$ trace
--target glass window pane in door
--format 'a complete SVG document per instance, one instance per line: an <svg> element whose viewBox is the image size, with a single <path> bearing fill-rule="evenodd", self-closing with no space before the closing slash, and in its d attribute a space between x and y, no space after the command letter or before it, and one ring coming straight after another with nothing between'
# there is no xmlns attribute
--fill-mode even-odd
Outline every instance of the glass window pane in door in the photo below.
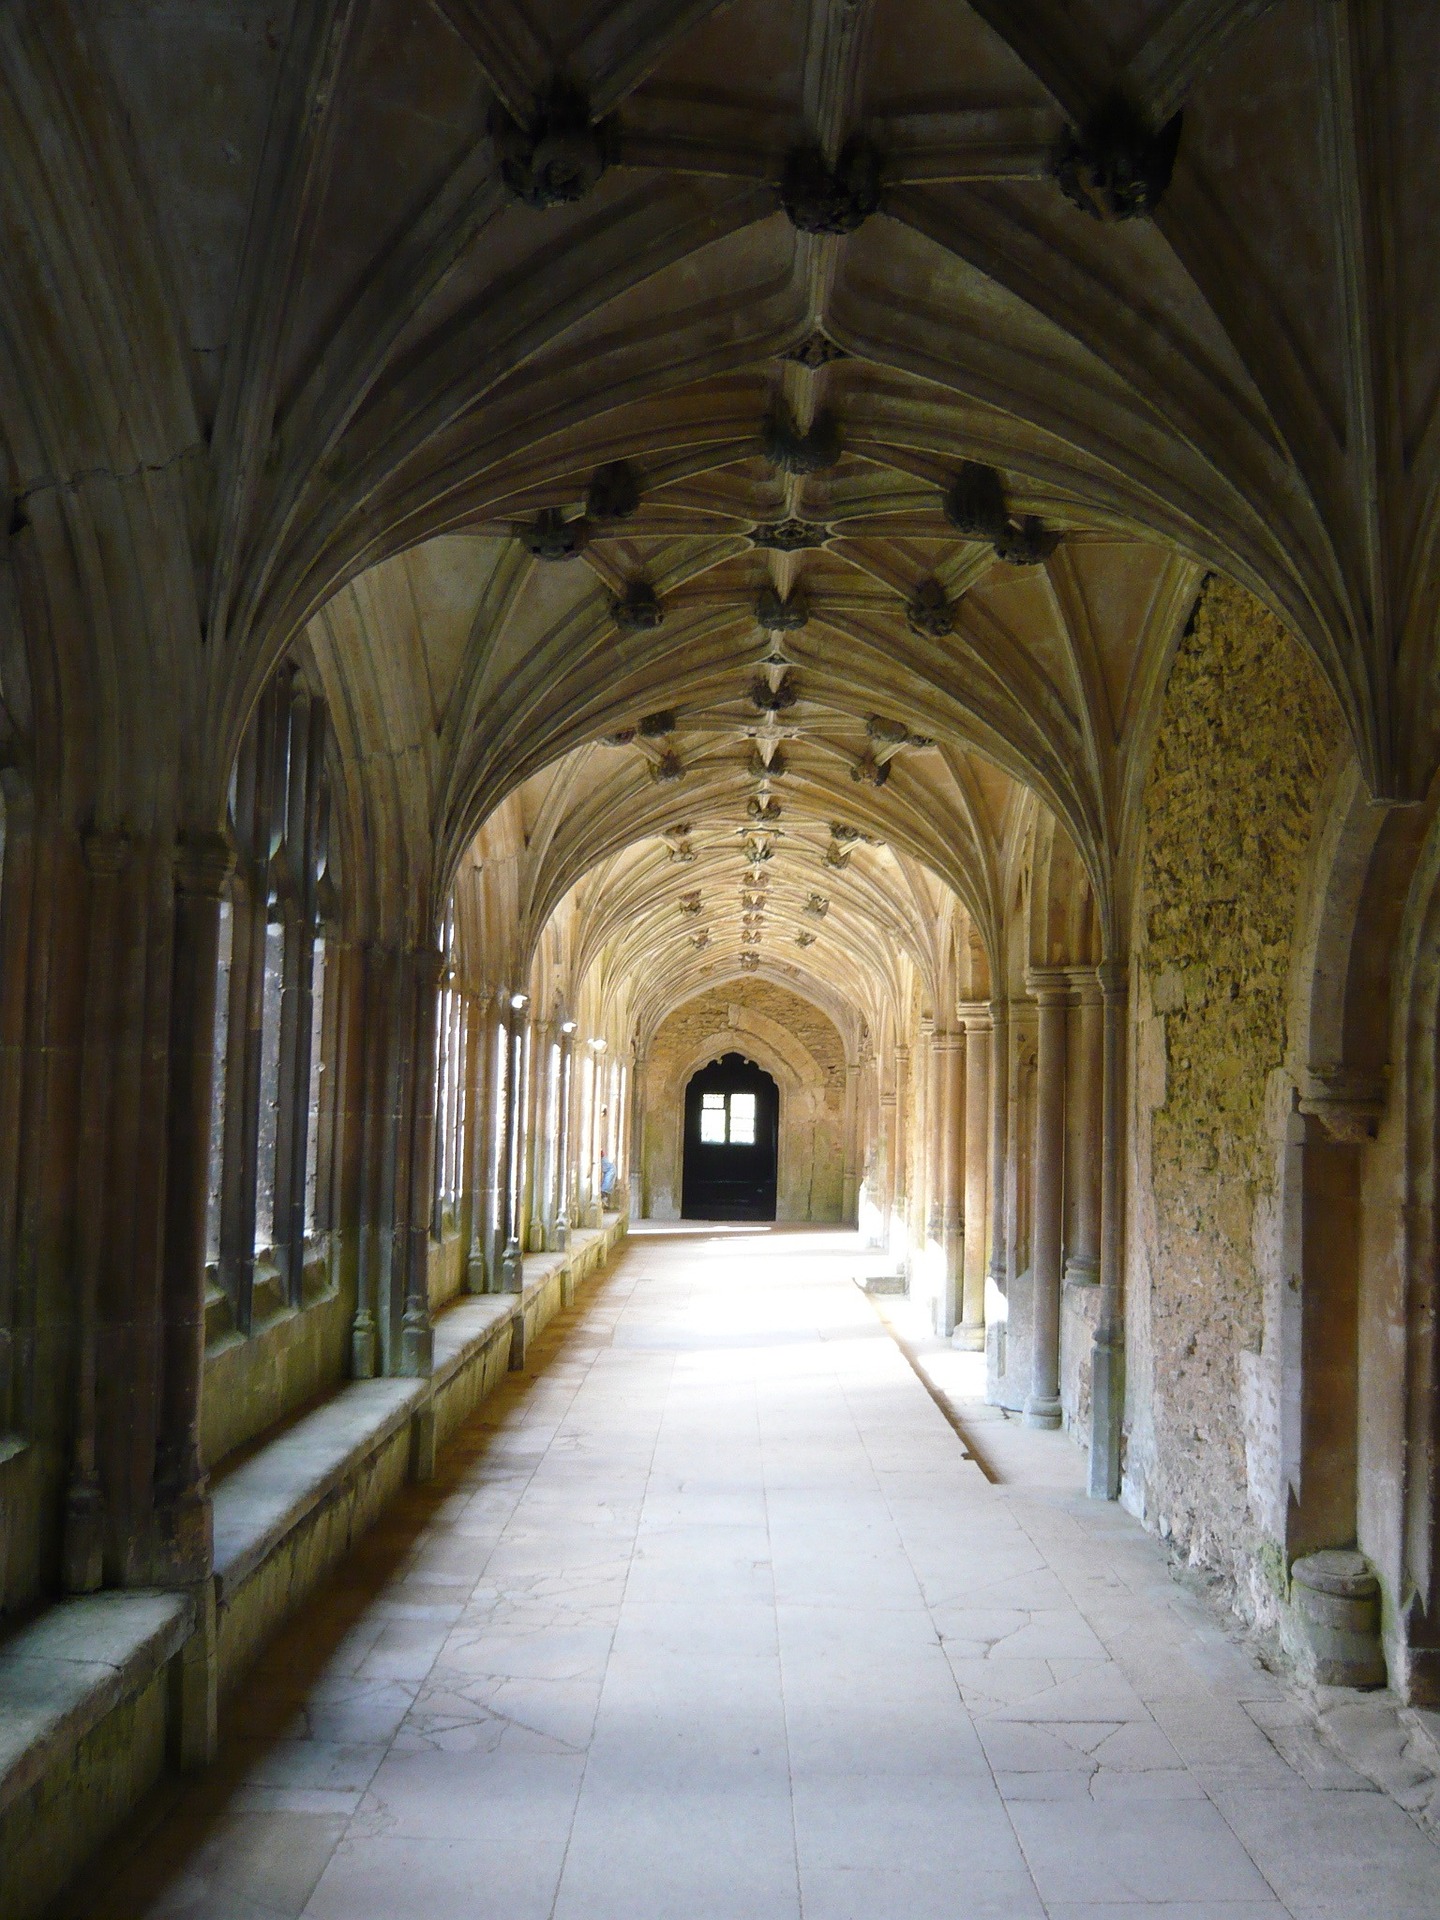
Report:
<svg viewBox="0 0 1440 1920"><path fill-rule="evenodd" d="M749 1093L738 1092L729 1096L729 1144L753 1145L755 1141L756 1113L756 1095Z"/></svg>
<svg viewBox="0 0 1440 1920"><path fill-rule="evenodd" d="M718 1110L703 1103L709 1096L702 1096L702 1105L700 1116L700 1140L706 1144L724 1144L726 1137L726 1118L722 1096Z"/></svg>

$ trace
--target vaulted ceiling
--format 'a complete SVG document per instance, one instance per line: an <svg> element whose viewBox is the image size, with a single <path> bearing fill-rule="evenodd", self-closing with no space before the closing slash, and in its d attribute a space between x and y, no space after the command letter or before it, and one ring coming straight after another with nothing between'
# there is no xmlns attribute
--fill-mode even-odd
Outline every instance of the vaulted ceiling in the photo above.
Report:
<svg viewBox="0 0 1440 1920"><path fill-rule="evenodd" d="M207 5L29 0L0 19L0 204L7 223L0 406L23 533L77 577L90 690L123 738L153 729L158 684L176 710L183 811L217 808L238 732L272 664L303 635L331 697L350 787L353 885L421 929L496 808L543 818L516 907L531 932L587 876L605 872L617 940L665 927L635 952L679 994L695 947L678 896L733 892L746 874L773 873L764 934L797 949L812 881L834 879L831 932L878 970L892 940L923 954L927 888L943 887L988 940L1021 794L1034 795L1080 851L1110 946L1122 939L1139 786L1168 663L1205 568L1228 571L1282 615L1334 687L1375 795L1418 793L1434 769L1437 175L1433 21L1396 0L619 0L217 0ZM95 605L133 567L134 630ZM990 516L976 510L976 466L994 471ZM106 760L121 805L128 759Z"/></svg>

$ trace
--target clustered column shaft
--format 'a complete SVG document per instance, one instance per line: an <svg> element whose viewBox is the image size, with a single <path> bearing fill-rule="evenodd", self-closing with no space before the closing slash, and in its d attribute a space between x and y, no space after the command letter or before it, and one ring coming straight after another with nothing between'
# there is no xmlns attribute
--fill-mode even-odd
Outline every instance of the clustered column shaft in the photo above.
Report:
<svg viewBox="0 0 1440 1920"><path fill-rule="evenodd" d="M1069 985L1032 975L1030 985L1038 1003L1038 1047L1036 1079L1032 1269L1033 1283L1033 1339L1032 1382L1024 1413L1026 1425L1050 1428L1060 1425L1059 1350L1063 1231L1066 1011Z"/></svg>

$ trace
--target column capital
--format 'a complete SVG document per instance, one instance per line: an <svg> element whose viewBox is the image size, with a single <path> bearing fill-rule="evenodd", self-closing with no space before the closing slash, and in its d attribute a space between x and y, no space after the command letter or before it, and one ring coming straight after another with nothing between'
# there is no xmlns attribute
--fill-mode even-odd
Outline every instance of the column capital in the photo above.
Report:
<svg viewBox="0 0 1440 1920"><path fill-rule="evenodd" d="M439 949L427 945L412 949L412 958L420 984L438 988L446 967L445 956Z"/></svg>
<svg viewBox="0 0 1440 1920"><path fill-rule="evenodd" d="M177 889L183 893L219 899L234 867L235 861L234 851L227 837L216 831L194 834L181 834L174 847L173 862ZM90 857L87 843L87 864Z"/></svg>
<svg viewBox="0 0 1440 1920"><path fill-rule="evenodd" d="M1108 959L1100 963L1095 970L1101 992L1108 999L1123 997L1128 993L1129 975L1129 961L1118 959Z"/></svg>
<svg viewBox="0 0 1440 1920"><path fill-rule="evenodd" d="M958 1002L956 1010L966 1032L987 1032L993 1027L993 1012L991 1003L979 1000Z"/></svg>
<svg viewBox="0 0 1440 1920"><path fill-rule="evenodd" d="M133 847L130 835L123 829L104 831L92 829L84 834L82 844L85 868L93 877L117 877L128 866Z"/></svg>
<svg viewBox="0 0 1440 1920"><path fill-rule="evenodd" d="M1025 978L1026 992L1042 1006L1052 1006L1068 1002L1074 993L1077 985L1076 975L1077 969L1061 966L1028 969Z"/></svg>

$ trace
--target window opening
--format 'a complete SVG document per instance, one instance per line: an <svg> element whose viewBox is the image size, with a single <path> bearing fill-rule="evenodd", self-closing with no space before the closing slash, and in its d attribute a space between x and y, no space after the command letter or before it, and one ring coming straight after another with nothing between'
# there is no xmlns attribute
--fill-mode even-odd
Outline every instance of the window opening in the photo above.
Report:
<svg viewBox="0 0 1440 1920"><path fill-rule="evenodd" d="M224 1115L227 1096L230 995L234 917L232 901L227 895L220 904L219 919L217 979L214 1021L212 1094L207 1198L206 1263L219 1262L224 1158Z"/></svg>
<svg viewBox="0 0 1440 1920"><path fill-rule="evenodd" d="M305 1168L305 1222L307 1233L314 1230L317 1218L318 1177L321 1107L326 1066L324 1055L326 980L326 943L323 935L314 941L313 956L314 982L312 1003L310 1053L310 1079L308 1099Z"/></svg>
<svg viewBox="0 0 1440 1920"><path fill-rule="evenodd" d="M276 1154L279 1132L281 1045L281 1002L284 976L285 930L283 923L273 919L266 924L261 1026L257 1188L254 1227L254 1246L257 1254L272 1247L275 1241Z"/></svg>
<svg viewBox="0 0 1440 1920"><path fill-rule="evenodd" d="M327 1015L325 921L334 919L334 884L328 862L328 796L325 775L327 711L290 664L273 678L241 743L231 784L230 827L238 862L222 912L214 1037L215 1075L206 1236L239 1331L251 1330L257 1258L271 1254L278 1266L282 1300L298 1306L303 1298L306 1238L320 1211L328 1161L321 1135L330 1075L326 1044L336 1025Z"/></svg>

